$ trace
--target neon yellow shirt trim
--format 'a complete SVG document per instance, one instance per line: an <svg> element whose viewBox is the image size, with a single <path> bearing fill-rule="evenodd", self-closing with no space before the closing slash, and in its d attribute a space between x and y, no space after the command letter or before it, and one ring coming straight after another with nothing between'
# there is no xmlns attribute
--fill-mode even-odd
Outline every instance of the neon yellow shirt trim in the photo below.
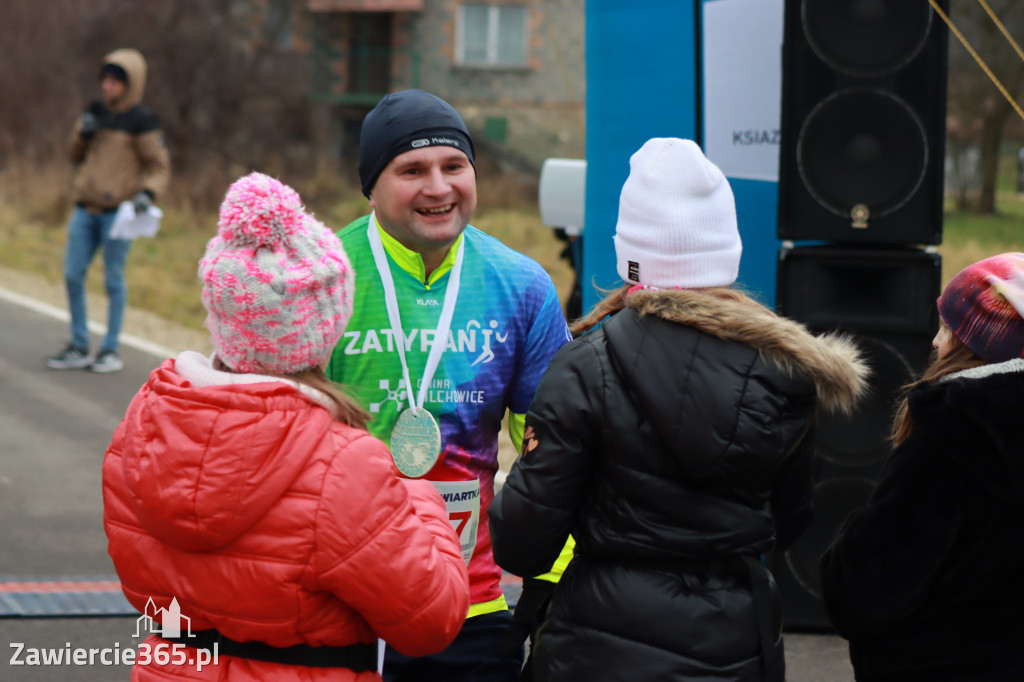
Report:
<svg viewBox="0 0 1024 682"><path fill-rule="evenodd" d="M490 601L477 604L471 604L467 614L467 619L476 616L508 610L508 605L503 594L502 596Z"/></svg>
<svg viewBox="0 0 1024 682"><path fill-rule="evenodd" d="M425 273L425 266L421 255L405 246L381 227L379 222L374 214L374 220L386 252L395 262L399 267L425 284L428 289L433 284L453 267L458 245L464 236L461 232L449 250L441 264L433 271L428 280Z"/></svg>
<svg viewBox="0 0 1024 682"><path fill-rule="evenodd" d="M522 453L522 443L525 426L525 414L510 413L509 412L508 434L517 453Z"/></svg>
<svg viewBox="0 0 1024 682"><path fill-rule="evenodd" d="M535 577L538 579L558 583L567 566L573 557L575 544L574 538L570 535L566 543L552 566L552 570L547 573Z"/></svg>

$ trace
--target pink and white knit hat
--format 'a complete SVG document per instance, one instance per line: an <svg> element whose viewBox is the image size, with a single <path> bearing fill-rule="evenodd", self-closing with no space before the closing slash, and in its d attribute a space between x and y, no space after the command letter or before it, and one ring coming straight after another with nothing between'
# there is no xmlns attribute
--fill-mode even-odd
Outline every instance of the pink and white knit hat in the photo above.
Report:
<svg viewBox="0 0 1024 682"><path fill-rule="evenodd" d="M217 356L234 371L244 373L291 374L317 366L328 357L341 336L353 310L354 274L338 237L305 211L298 194L286 185L261 173L252 173L232 183L220 207L218 234L209 241L204 257L199 261L199 275L203 284L202 301L207 310L206 324Z"/></svg>
<svg viewBox="0 0 1024 682"><path fill-rule="evenodd" d="M946 287L938 300L938 313L957 338L973 352L987 362L994 363L1024 357L1024 253L1010 252L990 257L969 266L956 275Z"/></svg>

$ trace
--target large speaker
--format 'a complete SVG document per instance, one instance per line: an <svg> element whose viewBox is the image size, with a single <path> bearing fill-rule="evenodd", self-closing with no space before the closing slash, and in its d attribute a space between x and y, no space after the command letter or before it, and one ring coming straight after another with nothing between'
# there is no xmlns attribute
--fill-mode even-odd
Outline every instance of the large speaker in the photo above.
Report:
<svg viewBox="0 0 1024 682"><path fill-rule="evenodd" d="M821 582L818 562L848 513L866 504L889 449L888 440L895 404L905 386L928 362L937 325L936 299L940 292L941 256L917 249L819 247L782 248L777 269L777 302L781 314L801 322L814 332L837 331L851 335L864 353L872 369L869 394L855 413L849 416L820 415L817 427L814 498L815 516L810 527L784 555L772 559L772 569L782 594L784 621L788 629L831 630L821 597Z"/></svg>
<svg viewBox="0 0 1024 682"><path fill-rule="evenodd" d="M939 244L941 239L946 98L947 31L926 0L786 0L784 24L778 234L782 240L818 240L859 244ZM948 6L948 0L939 0L939 6Z"/></svg>

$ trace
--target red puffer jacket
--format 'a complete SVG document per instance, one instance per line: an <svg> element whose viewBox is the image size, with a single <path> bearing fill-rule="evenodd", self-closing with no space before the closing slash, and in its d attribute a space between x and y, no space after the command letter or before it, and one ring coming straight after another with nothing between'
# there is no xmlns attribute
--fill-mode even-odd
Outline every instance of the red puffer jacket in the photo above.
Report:
<svg viewBox="0 0 1024 682"><path fill-rule="evenodd" d="M103 464L104 521L111 555L128 600L141 612L167 609L175 598L180 609L182 635L215 627L226 638L284 647L296 645L339 646L384 640L407 655L420 656L442 650L455 638L468 611L468 577L458 541L438 493L428 482L397 479L387 448L371 435L333 420L321 393L271 378L218 372L198 353L185 353L157 368L133 400L108 449ZM272 663L220 655L217 666L175 665L176 655L166 665L135 663L132 680L377 680L377 673ZM152 648L163 641L153 636L146 640Z"/></svg>

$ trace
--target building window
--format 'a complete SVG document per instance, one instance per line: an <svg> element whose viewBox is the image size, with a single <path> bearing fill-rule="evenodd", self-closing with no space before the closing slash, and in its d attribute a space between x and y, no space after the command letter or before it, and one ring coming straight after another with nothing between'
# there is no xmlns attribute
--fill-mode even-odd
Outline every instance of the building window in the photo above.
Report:
<svg viewBox="0 0 1024 682"><path fill-rule="evenodd" d="M456 37L456 59L459 64L470 66L527 66L527 9L525 5L494 4L463 4L459 7Z"/></svg>

